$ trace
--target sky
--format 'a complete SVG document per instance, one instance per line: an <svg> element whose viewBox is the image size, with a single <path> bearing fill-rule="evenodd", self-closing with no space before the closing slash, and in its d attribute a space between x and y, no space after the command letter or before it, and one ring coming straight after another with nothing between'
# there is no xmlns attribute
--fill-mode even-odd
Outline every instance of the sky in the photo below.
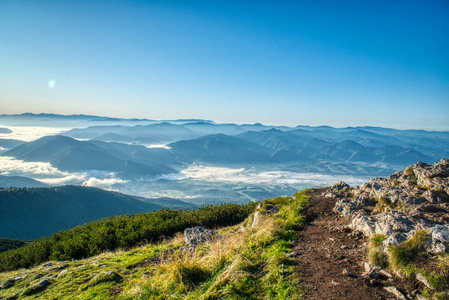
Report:
<svg viewBox="0 0 449 300"><path fill-rule="evenodd" d="M0 0L0 114L32 113L88 114L114 117L160 119L201 118L220 122L253 123L257 122L274 125L328 125L338 127L365 125L409 129L449 130L449 0L367 1L263 1L169 1L126 1Z"/></svg>

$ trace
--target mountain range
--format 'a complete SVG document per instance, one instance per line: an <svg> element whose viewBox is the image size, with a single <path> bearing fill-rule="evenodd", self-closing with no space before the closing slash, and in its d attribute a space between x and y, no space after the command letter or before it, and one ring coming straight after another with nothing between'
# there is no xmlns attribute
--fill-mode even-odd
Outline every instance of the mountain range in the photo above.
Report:
<svg viewBox="0 0 449 300"><path fill-rule="evenodd" d="M177 173L191 163L201 163L225 165L259 165L290 169L294 166L304 165L308 170L324 163L350 165L356 164L364 168L382 165L390 172L418 161L422 161L430 164L449 155L449 132L441 132L418 130L400 130L376 127L358 127L336 128L325 126L312 127L308 126L287 127L283 126L268 126L260 124L219 124L206 120L190 120L158 121L142 119L121 119L80 115L66 116L47 114L24 114L15 116L9 115L0 115L0 123L6 120L16 125L26 122L62 122L77 123L80 125L94 122L98 125L70 129L56 136L47 136L28 143L12 140L0 139L0 146L4 149L1 155L27 161L48 162L60 170L72 172L95 170L114 173L122 179L155 178L160 175Z"/></svg>

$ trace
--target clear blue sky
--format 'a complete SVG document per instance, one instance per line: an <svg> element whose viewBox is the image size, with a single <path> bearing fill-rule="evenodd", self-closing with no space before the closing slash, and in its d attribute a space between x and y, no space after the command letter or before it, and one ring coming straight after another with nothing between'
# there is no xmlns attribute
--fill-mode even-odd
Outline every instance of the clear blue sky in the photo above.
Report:
<svg viewBox="0 0 449 300"><path fill-rule="evenodd" d="M449 0L367 1L360 0L348 1L169 1L48 1L0 0L0 113L49 112L67 114L78 113L120 117L139 117L156 119L203 118L226 122L298 125L297 124L343 126L368 125L401 128L415 128L449 130Z"/></svg>

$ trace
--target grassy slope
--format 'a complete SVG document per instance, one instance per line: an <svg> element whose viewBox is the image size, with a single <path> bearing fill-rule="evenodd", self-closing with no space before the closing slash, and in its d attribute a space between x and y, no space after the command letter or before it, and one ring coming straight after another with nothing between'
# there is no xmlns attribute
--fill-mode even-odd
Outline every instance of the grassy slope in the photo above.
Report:
<svg viewBox="0 0 449 300"><path fill-rule="evenodd" d="M50 266L41 265L32 269L24 269L10 272L0 273L0 282L15 277L23 277L11 287L0 291L0 299L21 295L19 299L162 299L239 299L243 298L254 299L298 299L303 292L294 271L293 260L285 256L289 251L289 244L295 237L293 231L302 225L303 220L300 213L308 199L303 192L291 197L283 197L271 200L264 200L275 204L281 211L271 215L265 212L265 204L259 212L259 221L253 224L254 214L239 225L219 229L222 238L214 242L203 244L192 254L182 251L182 236L180 235L166 242L155 245L148 245L128 251L109 252L87 259L75 261L55 262ZM46 278L51 283L48 287L40 289L34 285ZM146 266L134 265L146 260Z"/></svg>

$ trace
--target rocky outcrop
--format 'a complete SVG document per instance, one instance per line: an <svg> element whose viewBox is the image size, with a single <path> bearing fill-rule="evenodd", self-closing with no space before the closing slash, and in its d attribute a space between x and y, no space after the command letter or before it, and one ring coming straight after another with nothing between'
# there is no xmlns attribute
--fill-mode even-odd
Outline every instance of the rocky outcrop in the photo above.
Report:
<svg viewBox="0 0 449 300"><path fill-rule="evenodd" d="M389 178L375 178L359 186L351 187L342 182L337 183L324 193L324 196L336 199L334 211L349 218L348 227L354 230L361 231L367 236L382 234L388 237L383 243L384 247L395 244L399 244L410 238L419 230L427 230L426 250L430 253L438 254L449 251L449 203L449 159L443 159L432 166L421 162L410 166L406 170L392 174Z"/></svg>
<svg viewBox="0 0 449 300"><path fill-rule="evenodd" d="M186 243L185 247L190 251L193 252L196 248L199 245L205 242L211 241L217 238L221 237L218 233L212 230L206 229L200 226L195 226L197 227L190 228L186 228L184 232L184 239Z"/></svg>

